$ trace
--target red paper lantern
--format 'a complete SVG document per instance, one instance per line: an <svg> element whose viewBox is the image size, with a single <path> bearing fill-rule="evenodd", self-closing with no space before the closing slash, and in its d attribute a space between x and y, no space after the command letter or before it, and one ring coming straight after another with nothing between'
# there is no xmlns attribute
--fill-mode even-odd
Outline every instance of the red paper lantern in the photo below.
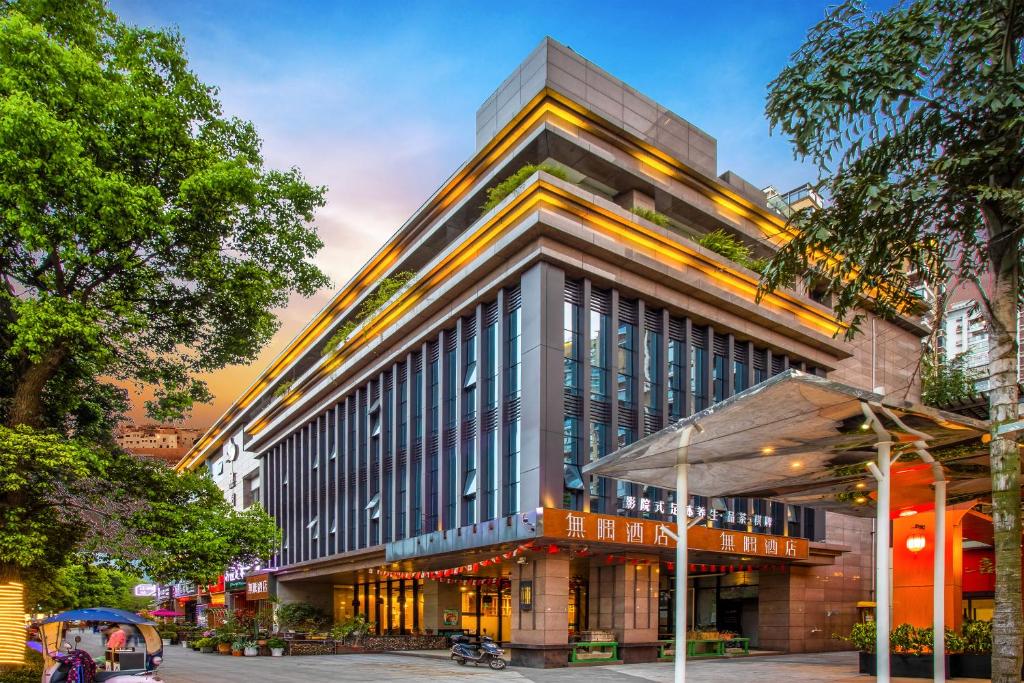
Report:
<svg viewBox="0 0 1024 683"><path fill-rule="evenodd" d="M548 546L548 553L551 554L557 554L559 551L558 547L553 544Z"/></svg>

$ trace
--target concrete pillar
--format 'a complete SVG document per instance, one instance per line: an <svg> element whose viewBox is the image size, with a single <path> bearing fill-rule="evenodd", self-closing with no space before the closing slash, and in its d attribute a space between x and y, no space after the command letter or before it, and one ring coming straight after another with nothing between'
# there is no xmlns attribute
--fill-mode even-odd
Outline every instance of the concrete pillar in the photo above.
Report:
<svg viewBox="0 0 1024 683"><path fill-rule="evenodd" d="M531 556L525 565L517 565L512 573L512 597L511 644L513 665L547 668L566 666L568 662L568 614L570 563L568 553L563 552L553 555ZM520 593L523 582L532 582L532 610L521 610Z"/></svg>
<svg viewBox="0 0 1024 683"><path fill-rule="evenodd" d="M422 628L429 629L435 634L444 629L459 628L459 624L447 627L444 623L444 616L445 610L460 610L460 595L459 586L452 584L447 584L435 581L426 581L421 584L420 589L423 599L423 619Z"/></svg>
<svg viewBox="0 0 1024 683"><path fill-rule="evenodd" d="M620 658L629 662L655 661L657 657L659 568L657 557L636 555L629 558L647 562L635 564L606 564L604 558L597 557L592 560L589 586L590 630L613 631L620 645L619 652Z"/></svg>
<svg viewBox="0 0 1024 683"><path fill-rule="evenodd" d="M563 317L565 273L542 261L524 273L521 280L522 314L522 372L520 482L520 511L532 510L538 507L560 507L564 485L563 460L563 391L564 378Z"/></svg>

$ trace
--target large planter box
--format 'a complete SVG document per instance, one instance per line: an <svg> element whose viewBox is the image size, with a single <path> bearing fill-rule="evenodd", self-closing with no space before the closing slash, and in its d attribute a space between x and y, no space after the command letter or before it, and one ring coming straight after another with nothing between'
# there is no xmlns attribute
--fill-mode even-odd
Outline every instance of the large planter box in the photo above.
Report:
<svg viewBox="0 0 1024 683"><path fill-rule="evenodd" d="M922 655L910 655L891 653L890 658L890 674L894 677L921 678L933 678L933 664L934 660L932 654ZM859 673L866 674L873 676L877 675L875 654L861 651L858 655L859 659ZM945 663L946 677L957 674L951 674L951 655L945 655Z"/></svg>
<svg viewBox="0 0 1024 683"><path fill-rule="evenodd" d="M975 678L987 679L991 678L991 656L987 654L983 655L977 654L955 654L950 657L950 672L952 677Z"/></svg>

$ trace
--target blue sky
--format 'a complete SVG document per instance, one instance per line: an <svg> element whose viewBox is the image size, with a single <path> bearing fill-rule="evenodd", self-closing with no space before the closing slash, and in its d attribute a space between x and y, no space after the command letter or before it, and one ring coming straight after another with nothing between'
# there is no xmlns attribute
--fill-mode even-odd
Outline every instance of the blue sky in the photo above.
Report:
<svg viewBox="0 0 1024 683"><path fill-rule="evenodd" d="M277 167L299 166L310 181L329 186L328 204L316 220L326 247L317 259L339 288L380 244L474 151L475 110L544 36L549 34L718 139L719 173L732 169L758 186L773 184L786 190L812 177L813 170L794 161L787 141L778 135L771 137L763 112L766 87L802 42L808 29L823 17L827 2L815 0L784 2L537 2L497 3L477 2L389 3L156 0L114 0L110 6L127 22L148 26L176 27L184 36L192 67L205 82L218 86L227 113L253 120L264 139L267 162ZM211 378L216 404L198 409L191 423L207 426L329 298L329 290L310 300L294 302L281 313L282 329L252 367L227 369Z"/></svg>

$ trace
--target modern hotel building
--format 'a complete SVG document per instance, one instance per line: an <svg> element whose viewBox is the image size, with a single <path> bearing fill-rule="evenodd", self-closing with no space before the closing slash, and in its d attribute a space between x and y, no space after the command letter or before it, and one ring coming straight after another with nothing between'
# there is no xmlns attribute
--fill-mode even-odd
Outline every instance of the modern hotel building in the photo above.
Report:
<svg viewBox="0 0 1024 683"><path fill-rule="evenodd" d="M721 229L762 257L787 238L786 218L769 207L765 193L728 171L718 176L715 139L553 40L545 39L477 111L477 151L384 245L179 463L180 470L206 467L239 507L258 500L278 522L284 538L271 570L279 599L316 602L339 620L364 613L379 632L435 632L461 627L509 642L515 662L543 667L566 664L571 635L598 630L613 632L623 661L654 659L659 635L672 632L675 567L663 524L674 522L675 493L583 475L582 465L791 367L893 395L907 392L924 332L913 321L869 318L865 333L850 343L826 302L804 283L755 300L758 274L698 244L701 235ZM831 633L844 632L859 618L857 603L872 600L871 520L760 499L706 499L697 495L685 504L699 525L691 530L690 619L692 627L732 631L769 650L805 651L835 648ZM537 170L494 207L484 211L488 191L529 163L558 171ZM366 315L358 312L383 279L414 272L386 303Z"/></svg>

